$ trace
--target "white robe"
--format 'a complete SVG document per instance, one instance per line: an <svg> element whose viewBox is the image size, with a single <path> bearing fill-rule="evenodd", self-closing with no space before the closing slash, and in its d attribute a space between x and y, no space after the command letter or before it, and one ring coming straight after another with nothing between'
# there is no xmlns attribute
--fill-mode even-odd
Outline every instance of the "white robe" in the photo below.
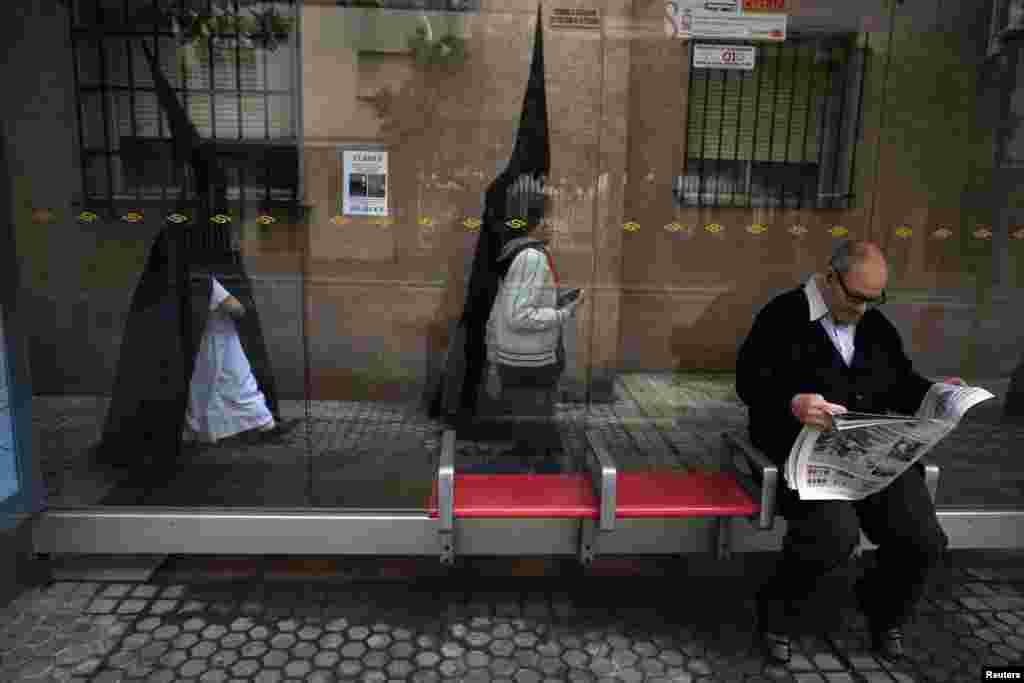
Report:
<svg viewBox="0 0 1024 683"><path fill-rule="evenodd" d="M273 418L267 407L265 397L259 388L241 344L234 320L225 313L214 311L231 294L213 277L208 321L200 345L190 386L190 395L186 418L188 427L198 440L210 443L255 428L267 429L274 426Z"/></svg>

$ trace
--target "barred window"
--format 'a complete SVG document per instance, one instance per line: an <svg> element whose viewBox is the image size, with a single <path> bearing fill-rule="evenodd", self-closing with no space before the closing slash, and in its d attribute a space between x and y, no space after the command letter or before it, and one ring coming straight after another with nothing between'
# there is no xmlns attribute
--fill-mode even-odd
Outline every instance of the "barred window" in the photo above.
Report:
<svg viewBox="0 0 1024 683"><path fill-rule="evenodd" d="M272 51L257 46L237 51L235 34L220 35L183 48L167 25L157 27L141 19L165 8L210 10L215 4L208 0L169 3L164 0L72 0L72 46L76 67L76 87L85 203L95 206L142 200L191 199L195 188L180 160L176 164L170 124L158 100L156 85L143 49L143 40L154 55L164 76L202 140L216 142L216 157L228 178L227 199L268 203L297 201L299 189L297 135L296 34ZM231 0L228 10L244 16L249 9L264 11L271 7L284 17L297 17L294 0L265 2Z"/></svg>
<svg viewBox="0 0 1024 683"><path fill-rule="evenodd" d="M784 43L758 46L757 64L753 71L698 69L690 70L686 156L683 174L676 179L675 196L681 206L817 208L847 208L853 205L855 154L860 115L864 66L863 50L856 47L852 36L823 38L792 37Z"/></svg>

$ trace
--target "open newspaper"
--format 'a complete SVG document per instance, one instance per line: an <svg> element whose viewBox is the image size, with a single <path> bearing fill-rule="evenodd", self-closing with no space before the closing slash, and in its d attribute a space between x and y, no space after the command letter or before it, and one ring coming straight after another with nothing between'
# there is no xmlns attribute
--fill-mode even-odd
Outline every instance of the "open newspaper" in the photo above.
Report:
<svg viewBox="0 0 1024 683"><path fill-rule="evenodd" d="M834 428L825 430L815 427L805 426L794 443L786 463L784 476L790 488L797 491L801 500L858 500L885 488L954 429L967 411L975 405L995 396L983 388L937 383L930 388L915 416L883 415L850 412L834 417Z"/></svg>

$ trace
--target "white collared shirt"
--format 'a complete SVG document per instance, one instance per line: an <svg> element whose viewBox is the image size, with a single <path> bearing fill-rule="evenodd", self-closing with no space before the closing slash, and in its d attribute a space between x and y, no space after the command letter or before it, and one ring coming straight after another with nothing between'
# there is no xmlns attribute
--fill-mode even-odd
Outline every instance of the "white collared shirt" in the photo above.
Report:
<svg viewBox="0 0 1024 683"><path fill-rule="evenodd" d="M827 306L817 284L816 276L812 275L805 284L804 291L808 299L810 311L810 321L819 321L835 347L839 352L847 366L851 364L855 349L854 343L856 328L856 323L842 325L836 323Z"/></svg>

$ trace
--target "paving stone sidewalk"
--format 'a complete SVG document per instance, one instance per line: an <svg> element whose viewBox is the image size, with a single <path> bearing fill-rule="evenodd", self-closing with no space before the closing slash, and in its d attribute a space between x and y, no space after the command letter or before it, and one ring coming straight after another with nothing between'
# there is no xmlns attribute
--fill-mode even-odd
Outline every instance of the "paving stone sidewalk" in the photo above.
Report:
<svg viewBox="0 0 1024 683"><path fill-rule="evenodd" d="M794 660L786 667L766 665L754 648L752 589L746 580L672 576L566 577L558 570L552 575L531 578L469 567L453 579L432 560L408 560L396 576L395 563L381 560L283 561L306 571L281 571L282 562L171 557L158 571L129 581L126 576L64 573L62 580L28 591L0 611L0 681L193 682L456 681L641 681L710 682L978 681L983 665L1021 664L1024 647L1024 561L996 567L971 567L941 571L907 632L914 656L898 664L876 658L866 651L863 619L842 602L841 624L827 636L811 634L798 639ZM347 565L353 571L331 571Z"/></svg>

